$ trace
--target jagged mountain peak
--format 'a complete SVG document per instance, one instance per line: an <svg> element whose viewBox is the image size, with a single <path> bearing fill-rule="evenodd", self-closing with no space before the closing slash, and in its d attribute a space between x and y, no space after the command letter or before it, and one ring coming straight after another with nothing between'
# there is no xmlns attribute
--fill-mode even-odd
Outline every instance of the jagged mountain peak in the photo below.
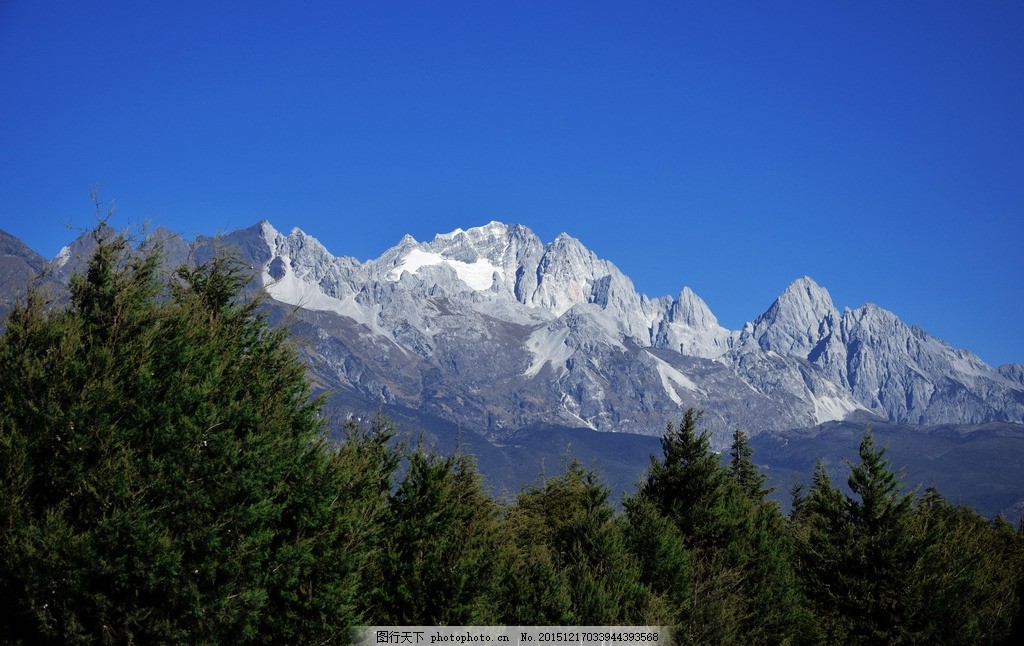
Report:
<svg viewBox="0 0 1024 646"><path fill-rule="evenodd" d="M664 297L653 302L658 311L652 326L652 345L661 348L669 348L686 356L715 359L720 357L729 350L730 340L734 333L720 326L717 319L705 302L690 287L684 287L675 299Z"/></svg>
<svg viewBox="0 0 1024 646"><path fill-rule="evenodd" d="M505 278L502 256L507 246L507 238L503 240L497 236L485 234L482 227L468 231L459 229L449 234L438 235L429 243L416 242L411 236L405 236L399 244L371 264L381 267L386 281L397 282L407 273L414 276L425 272L433 276L438 275L434 268L449 269L454 277L473 290L477 291L490 289L496 273L501 281ZM457 288L453 285L444 285L450 292Z"/></svg>
<svg viewBox="0 0 1024 646"><path fill-rule="evenodd" d="M489 291L509 295L522 305L547 311L558 317L577 303L595 303L604 308L618 309L625 315L641 307L641 298L634 290L631 282L613 264L598 257L578 240L563 232L546 246L528 227L493 221L482 226L437 235L429 244L406 239L375 262L382 270L386 281L398 282L405 273L441 282L440 287L450 294L461 289L445 280L446 276L452 277L475 292ZM647 314L628 324L627 328L640 330L648 328L650 322L636 323Z"/></svg>
<svg viewBox="0 0 1024 646"><path fill-rule="evenodd" d="M41 271L46 263L46 259L23 243L19 238L13 236L0 229L0 257L20 258L28 268L36 272Z"/></svg>
<svg viewBox="0 0 1024 646"><path fill-rule="evenodd" d="M317 238L306 233L298 227L294 227L285 239L288 252L296 259L310 259L316 262L331 262L335 258Z"/></svg>
<svg viewBox="0 0 1024 646"><path fill-rule="evenodd" d="M451 232L436 234L431 242L422 244L434 251L456 254L471 249L483 254L496 247L502 247L515 241L540 242L539 238L526 226L519 224L508 224L497 221L492 221L486 224L467 229L457 228ZM410 236L405 236L414 242Z"/></svg>
<svg viewBox="0 0 1024 646"><path fill-rule="evenodd" d="M496 427L542 421L556 408L601 430L655 430L682 405L709 407L756 430L839 419L864 409L892 420L920 423L997 420L1024 422L1024 368L1009 365L996 372L967 351L956 350L874 304L838 313L827 290L806 275L790 283L767 310L738 333L722 328L706 303L690 287L653 301L638 293L626 275L565 232L546 245L526 226L497 222L437 235L428 243L407 236L378 258L365 261L333 256L316 238L296 227L284 236L266 218L245 229L181 245L181 256L200 264L219 246L235 248L273 300L300 307L312 328L312 344L324 359L322 379L372 399L379 397L471 424L473 411L485 411ZM68 258L92 246L95 236L91 231L67 247Z"/></svg>
<svg viewBox="0 0 1024 646"><path fill-rule="evenodd" d="M689 326L700 329L709 329L718 326L718 320L707 305L705 301L688 286L684 286L672 307L672 320L684 323Z"/></svg>
<svg viewBox="0 0 1024 646"><path fill-rule="evenodd" d="M810 277L805 275L790 283L775 302L781 307L808 310L823 313L829 313L835 311L835 307L828 291L817 283Z"/></svg>
<svg viewBox="0 0 1024 646"><path fill-rule="evenodd" d="M868 319L876 319L890 321L898 321L902 324L896 314L874 303L868 302L852 310L848 310L859 320Z"/></svg>
<svg viewBox="0 0 1024 646"><path fill-rule="evenodd" d="M555 238L549 246L555 249L566 249L577 250L584 253L593 254L581 241L565 232L560 232Z"/></svg>
<svg viewBox="0 0 1024 646"><path fill-rule="evenodd" d="M16 295L23 293L24 288L29 282L32 276L37 275L44 270L47 262L44 257L32 250L19 239L5 232L0 229L0 306L6 301L12 301ZM3 308L0 308L0 325L2 325Z"/></svg>
<svg viewBox="0 0 1024 646"><path fill-rule="evenodd" d="M66 278L76 271L83 271L87 265L89 257L100 241L110 239L119 234L120 231L102 221L95 229L85 231L80 234L70 243L61 249L58 253L50 262L50 266L57 274Z"/></svg>
<svg viewBox="0 0 1024 646"><path fill-rule="evenodd" d="M534 233L522 225L510 225L495 221L485 225L465 230L461 228L446 234L439 234L430 242L420 247L449 259L470 263L475 262L482 258L505 271L515 272L514 264L517 250L523 245L540 247L541 243Z"/></svg>
<svg viewBox="0 0 1024 646"><path fill-rule="evenodd" d="M804 276L792 282L763 314L744 330L742 342L753 341L763 349L791 355L806 357L832 332L839 319L839 314L827 290L819 285L810 277Z"/></svg>
<svg viewBox="0 0 1024 646"><path fill-rule="evenodd" d="M460 237L472 239L501 238L507 237L515 225L511 225L493 220L486 224L468 229L457 228L449 233L443 233L435 235L435 240L442 239L452 239Z"/></svg>

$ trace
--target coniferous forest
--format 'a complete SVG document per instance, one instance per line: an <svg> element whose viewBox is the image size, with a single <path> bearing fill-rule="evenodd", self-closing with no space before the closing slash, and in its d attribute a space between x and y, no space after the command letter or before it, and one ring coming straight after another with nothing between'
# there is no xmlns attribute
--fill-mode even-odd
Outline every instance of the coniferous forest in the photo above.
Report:
<svg viewBox="0 0 1024 646"><path fill-rule="evenodd" d="M156 252L136 253L123 235L100 240L85 273L72 279L68 303L51 303L42 289L32 289L8 317L0 346L0 638L6 643L345 643L350 625L673 625L678 644L946 644L1020 643L1024 584L1024 530L947 502L937 490L906 494L897 469L867 431L845 483L834 483L821 463L795 490L788 515L772 500L743 431L736 430L728 462L712 451L695 410L670 422L646 475L624 501L613 501L599 474L572 461L559 474L501 501L488 493L470 456L442 456L394 442L395 430L382 418L328 430L285 330L268 326L259 300L243 297L244 276L228 257L170 272Z"/></svg>

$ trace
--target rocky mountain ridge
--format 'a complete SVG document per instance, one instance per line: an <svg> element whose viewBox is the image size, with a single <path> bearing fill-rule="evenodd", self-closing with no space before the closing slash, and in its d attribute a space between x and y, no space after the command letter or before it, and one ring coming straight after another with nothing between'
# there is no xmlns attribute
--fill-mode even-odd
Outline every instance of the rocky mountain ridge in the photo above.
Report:
<svg viewBox="0 0 1024 646"><path fill-rule="evenodd" d="M305 339L302 349L319 386L349 407L395 406L448 421L498 439L520 428L541 424L656 435L688 405L707 410L706 424L721 439L737 425L754 434L859 418L917 424L1005 422L1024 424L1024 367L1015 364L993 369L969 352L955 349L873 304L839 313L827 291L807 276L792 282L766 311L739 330L724 329L701 298L685 286L676 297L650 298L637 292L628 276L565 233L546 245L527 227L496 222L419 242L408 235L377 258L364 262L330 253L317 239L296 228L284 235L266 221L214 238L186 241L159 231L150 235L151 242L163 236L165 251L172 262L200 262L220 246L233 249L252 270L254 279L279 305L278 314ZM89 241L79 239L48 264L56 275L69 273Z"/></svg>

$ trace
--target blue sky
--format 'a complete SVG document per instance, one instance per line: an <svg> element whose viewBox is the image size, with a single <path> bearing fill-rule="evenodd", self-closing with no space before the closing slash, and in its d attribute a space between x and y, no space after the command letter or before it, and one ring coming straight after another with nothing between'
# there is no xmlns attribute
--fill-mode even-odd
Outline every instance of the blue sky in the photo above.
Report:
<svg viewBox="0 0 1024 646"><path fill-rule="evenodd" d="M0 11L0 226L48 257L95 220L89 192L99 182L101 199L117 201L116 225L150 222L190 235L231 230L267 218L281 231L300 226L338 255L374 258L408 232L419 239L496 220L526 224L547 242L564 230L619 267L648 295L676 294L686 284L705 299L724 325L735 329L765 310L790 281L807 274L830 290L839 308L873 302L994 364L1024 361L1024 37L1024 3L1007 1L949 2L420 2L79 2L3 0Z"/></svg>

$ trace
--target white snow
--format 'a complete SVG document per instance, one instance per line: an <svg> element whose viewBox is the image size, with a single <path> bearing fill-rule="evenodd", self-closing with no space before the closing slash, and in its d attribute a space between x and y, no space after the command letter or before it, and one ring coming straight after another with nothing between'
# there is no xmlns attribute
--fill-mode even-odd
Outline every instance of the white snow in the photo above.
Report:
<svg viewBox="0 0 1024 646"><path fill-rule="evenodd" d="M58 269L62 267L70 260L71 252L69 246L63 246L60 250L54 260Z"/></svg>
<svg viewBox="0 0 1024 646"><path fill-rule="evenodd" d="M343 310L343 302L324 293L316 283L306 281L294 273L291 266L291 259L287 256L281 256L285 269L285 275L279 279L275 280L265 271L263 275L263 282L268 294L276 300L308 309L323 311L331 311L346 314Z"/></svg>
<svg viewBox="0 0 1024 646"><path fill-rule="evenodd" d="M268 295L280 302L301 307L310 310L332 312L348 317L373 329L377 329L372 312L367 312L357 304L352 296L342 299L335 298L324 292L316 282L309 281L293 272L289 256L281 256L285 269L284 275L279 279L273 279L265 268L262 277L262 281Z"/></svg>
<svg viewBox="0 0 1024 646"><path fill-rule="evenodd" d="M451 239L455 237L460 234L465 233L465 231L461 228L457 228L449 233L438 234L437 237L443 239Z"/></svg>
<svg viewBox="0 0 1024 646"><path fill-rule="evenodd" d="M484 258L479 258L473 264L447 258L440 254L419 249L413 249L403 258L397 266L388 273L387 280L398 281L405 270L415 275L422 267L444 264L452 268L455 272L459 279L475 290L485 290L491 287L495 271L504 279L503 271Z"/></svg>

